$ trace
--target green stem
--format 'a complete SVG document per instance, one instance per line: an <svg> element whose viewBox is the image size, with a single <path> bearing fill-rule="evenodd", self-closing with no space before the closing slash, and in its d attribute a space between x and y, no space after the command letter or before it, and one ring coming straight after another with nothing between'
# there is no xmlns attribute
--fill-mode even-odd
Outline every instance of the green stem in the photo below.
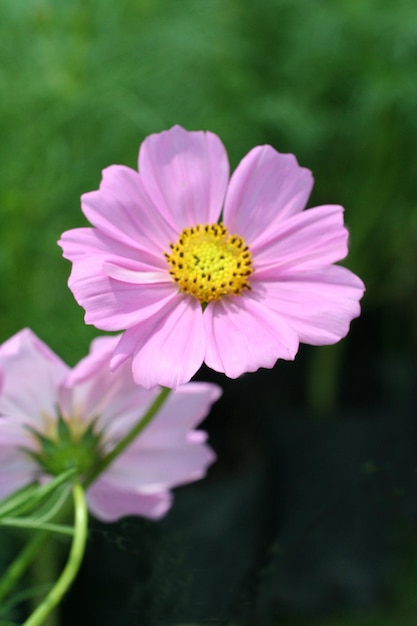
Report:
<svg viewBox="0 0 417 626"><path fill-rule="evenodd" d="M88 523L88 513L84 490L78 482L74 481L73 488L73 495L75 515L74 524L74 536L68 560L64 569L61 575L49 593L43 601L35 610L29 618L24 622L23 626L40 626L53 609L58 605L74 580L79 570L84 555L87 537Z"/></svg>
<svg viewBox="0 0 417 626"><path fill-rule="evenodd" d="M40 522L37 520L32 521L18 518L3 518L0 523L0 526L15 528L20 528L36 530L48 531L54 533L66 535L73 536L74 531L72 526L64 526L59 524L47 523Z"/></svg>
<svg viewBox="0 0 417 626"><path fill-rule="evenodd" d="M134 440L149 424L158 412L166 400L171 391L171 389L163 387L160 392L145 414L140 421L136 423L129 433L122 439L118 443L97 465L93 471L83 483L84 488L88 488L109 466Z"/></svg>
<svg viewBox="0 0 417 626"><path fill-rule="evenodd" d="M0 581L0 607L4 599L11 591L37 554L39 550L48 536L48 532L44 531L35 535L30 542L26 545L17 558L13 561Z"/></svg>

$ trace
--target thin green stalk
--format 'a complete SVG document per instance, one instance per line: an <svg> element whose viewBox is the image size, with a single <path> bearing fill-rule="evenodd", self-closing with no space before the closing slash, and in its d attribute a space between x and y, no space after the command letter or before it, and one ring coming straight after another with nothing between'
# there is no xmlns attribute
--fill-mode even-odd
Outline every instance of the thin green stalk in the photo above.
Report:
<svg viewBox="0 0 417 626"><path fill-rule="evenodd" d="M53 609L58 605L74 580L80 568L84 555L87 537L88 525L88 512L84 489L78 482L74 481L73 488L73 496L75 516L74 523L74 536L68 560L64 569L61 575L49 593L28 619L24 622L23 626L40 626Z"/></svg>
<svg viewBox="0 0 417 626"><path fill-rule="evenodd" d="M72 526L65 526L58 524L48 523L44 523L38 520L28 520L17 518L3 518L0 522L0 526L15 528L22 528L27 529L48 531L54 533L66 535L73 536L74 531Z"/></svg>
<svg viewBox="0 0 417 626"><path fill-rule="evenodd" d="M88 488L109 466L134 440L146 427L152 420L165 402L172 389L164 387L155 399L143 417L131 430L124 438L120 440L110 453L105 456L83 483L84 488Z"/></svg>
<svg viewBox="0 0 417 626"><path fill-rule="evenodd" d="M24 548L15 560L11 564L2 578L0 582L0 607L4 599L14 587L27 568L33 560L41 547L49 535L49 532L44 531L34 535L30 542L26 544Z"/></svg>

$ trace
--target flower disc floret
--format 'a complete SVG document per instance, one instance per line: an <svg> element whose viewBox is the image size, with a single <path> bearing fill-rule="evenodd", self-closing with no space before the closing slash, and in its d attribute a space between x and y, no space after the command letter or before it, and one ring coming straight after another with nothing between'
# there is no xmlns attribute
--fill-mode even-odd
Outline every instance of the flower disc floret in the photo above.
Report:
<svg viewBox="0 0 417 626"><path fill-rule="evenodd" d="M203 225L198 224L193 227L183 229L176 244L170 244L171 253L164 253L170 267L169 272L181 292L194 296L203 304L219 299L226 295L241 295L242 291L251 288L248 279L253 272L251 253L243 238L234 234L230 234L223 224L214 223Z"/></svg>

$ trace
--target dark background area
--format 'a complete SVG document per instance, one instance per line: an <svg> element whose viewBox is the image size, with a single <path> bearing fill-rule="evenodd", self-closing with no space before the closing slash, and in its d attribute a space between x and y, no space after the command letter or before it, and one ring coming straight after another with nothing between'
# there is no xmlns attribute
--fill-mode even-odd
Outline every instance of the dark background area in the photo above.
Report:
<svg viewBox="0 0 417 626"><path fill-rule="evenodd" d="M63 230L86 224L79 207L80 194L98 187L102 169L115 162L135 167L139 145L146 135L180 124L189 129L210 129L222 138L234 167L252 146L270 142L278 151L295 153L300 164L313 170L316 182L309 204L342 203L351 237L347 266L361 276L367 286L362 316L353 322L350 335L337 346L318 348L302 347L294 363L280 361L273 370L247 375L234 382L203 368L198 378L219 382L225 394L204 424L219 458L204 481L177 490L174 509L159 524L132 518L113 525L94 523L84 567L55 624L89 626L211 624L355 626L414 626L417 620L416 357L417 333L417 214L415 184L417 165L417 4L408 0L275 0L65 0L3 0L0 6L0 285L0 342L28 325L72 366L84 355L97 330L83 325L83 314L66 286L70 265L61 258L56 242ZM58 543L31 574L38 583L61 549ZM19 537L0 536L0 565L19 544Z"/></svg>

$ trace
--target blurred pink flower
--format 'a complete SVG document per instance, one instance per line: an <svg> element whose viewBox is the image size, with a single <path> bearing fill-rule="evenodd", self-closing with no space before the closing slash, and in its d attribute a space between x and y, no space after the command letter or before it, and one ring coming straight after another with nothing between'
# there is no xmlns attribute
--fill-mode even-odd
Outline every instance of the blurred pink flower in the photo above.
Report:
<svg viewBox="0 0 417 626"><path fill-rule="evenodd" d="M18 333L0 346L0 498L29 483L76 465L79 471L90 469L95 460L112 449L146 411L158 393L158 388L149 391L134 384L129 364L125 364L112 374L109 368L109 360L119 337L100 337L93 341L90 353L71 370L28 328ZM205 417L222 392L217 386L209 383L190 383L171 393L159 413L139 436L87 490L88 505L93 514L102 520L111 521L127 515L138 515L156 519L164 515L171 506L172 498L170 488L201 479L216 456L205 443L206 433L194 429ZM42 445L42 441L47 441L47 454Z"/></svg>
<svg viewBox="0 0 417 626"><path fill-rule="evenodd" d="M77 228L63 233L60 242L65 257L73 263L69 284L77 301L86 311L85 322L107 331L125 330L115 350L111 363L113 370L132 356L133 378L148 389L157 384L174 387L189 380L203 363L232 378L261 367L272 367L278 358L294 359L300 342L318 345L335 343L347 334L351 320L360 314L359 302L364 290L363 282L346 268L333 264L346 256L348 235L343 223L343 207L327 205L303 211L313 184L311 172L299 166L293 155L279 153L269 145L254 147L240 163L230 180L227 154L219 138L210 132L189 132L177 126L146 138L139 150L139 172L117 164L106 169L99 189L82 196L82 210L94 228Z"/></svg>

